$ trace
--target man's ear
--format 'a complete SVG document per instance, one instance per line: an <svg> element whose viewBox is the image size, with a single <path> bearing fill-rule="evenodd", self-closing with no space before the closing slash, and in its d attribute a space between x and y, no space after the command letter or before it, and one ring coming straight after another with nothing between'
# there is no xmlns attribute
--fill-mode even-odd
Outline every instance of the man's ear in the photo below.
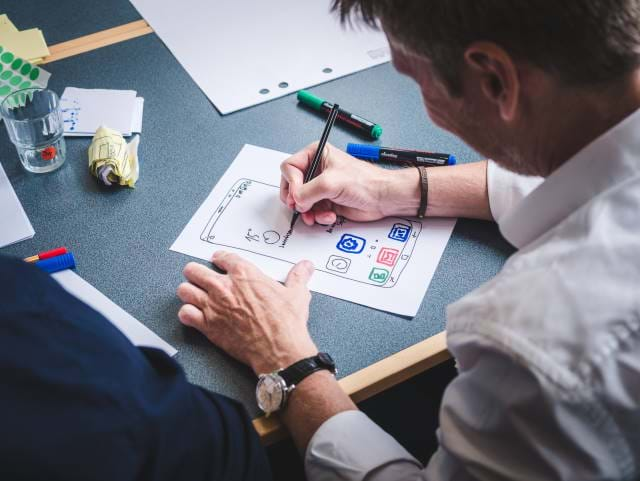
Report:
<svg viewBox="0 0 640 481"><path fill-rule="evenodd" d="M480 81L481 90L488 100L498 107L501 118L507 122L515 119L518 107L521 86L517 68L512 58L504 49L492 42L474 42L465 51L464 58L467 65Z"/></svg>

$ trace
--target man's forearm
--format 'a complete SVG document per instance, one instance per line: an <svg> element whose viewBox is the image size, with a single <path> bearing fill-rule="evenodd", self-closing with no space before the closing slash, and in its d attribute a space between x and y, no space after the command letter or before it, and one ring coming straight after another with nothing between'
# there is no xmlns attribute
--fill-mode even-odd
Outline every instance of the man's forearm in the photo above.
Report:
<svg viewBox="0 0 640 481"><path fill-rule="evenodd" d="M296 445L303 454L313 435L324 422L336 414L345 411L358 409L342 389L332 374L327 371L318 371L302 381L293 392L284 411L280 414L280 418L288 428Z"/></svg>
<svg viewBox="0 0 640 481"><path fill-rule="evenodd" d="M487 186L487 161L441 167L428 168L428 194L427 215L437 217L463 217L493 220L489 206ZM418 170L414 168L409 168L392 171L389 175L389 182L380 201L387 215L416 215L420 200L420 182Z"/></svg>

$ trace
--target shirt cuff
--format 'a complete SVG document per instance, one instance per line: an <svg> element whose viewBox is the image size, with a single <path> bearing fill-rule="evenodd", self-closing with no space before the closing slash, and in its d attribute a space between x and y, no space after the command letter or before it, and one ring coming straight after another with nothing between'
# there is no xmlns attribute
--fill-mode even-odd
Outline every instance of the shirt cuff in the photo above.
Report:
<svg viewBox="0 0 640 481"><path fill-rule="evenodd" d="M520 175L506 169L496 164L493 160L489 160L487 170L487 182L490 210L495 221L499 224L506 214L510 211L525 197L539 185L543 182L544 178L538 177Z"/></svg>
<svg viewBox="0 0 640 481"><path fill-rule="evenodd" d="M305 467L308 479L312 481L334 480L357 481L364 479L368 473L387 464L396 462L411 463L422 469L421 464L412 456L394 439L372 421L363 412L354 410L338 413L323 423L313 436L307 448L305 458Z"/></svg>

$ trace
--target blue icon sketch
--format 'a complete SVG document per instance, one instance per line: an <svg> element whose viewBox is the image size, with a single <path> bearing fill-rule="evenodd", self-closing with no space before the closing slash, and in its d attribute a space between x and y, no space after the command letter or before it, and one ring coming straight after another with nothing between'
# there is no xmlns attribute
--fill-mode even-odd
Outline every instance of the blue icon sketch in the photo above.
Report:
<svg viewBox="0 0 640 481"><path fill-rule="evenodd" d="M400 223L395 223L392 228L388 236L391 239L396 240L401 242L405 242L409 237L411 231L411 227L407 225Z"/></svg>
<svg viewBox="0 0 640 481"><path fill-rule="evenodd" d="M354 254L358 254L362 252L366 244L366 240L360 237L354 235L348 234L343 234L340 240L336 245L337 249L344 252Z"/></svg>

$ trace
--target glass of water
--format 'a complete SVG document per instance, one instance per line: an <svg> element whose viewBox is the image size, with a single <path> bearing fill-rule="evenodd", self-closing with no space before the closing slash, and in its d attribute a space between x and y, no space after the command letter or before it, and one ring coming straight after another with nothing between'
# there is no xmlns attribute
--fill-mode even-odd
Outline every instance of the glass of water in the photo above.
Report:
<svg viewBox="0 0 640 481"><path fill-rule="evenodd" d="M6 97L0 105L0 114L5 123L10 138L16 147L21 161L25 169L31 172L38 173L50 172L62 166L65 160L66 148L63 136L64 127L59 98L56 93L50 90L37 88L29 88L16 91Z"/></svg>

